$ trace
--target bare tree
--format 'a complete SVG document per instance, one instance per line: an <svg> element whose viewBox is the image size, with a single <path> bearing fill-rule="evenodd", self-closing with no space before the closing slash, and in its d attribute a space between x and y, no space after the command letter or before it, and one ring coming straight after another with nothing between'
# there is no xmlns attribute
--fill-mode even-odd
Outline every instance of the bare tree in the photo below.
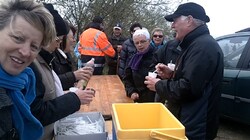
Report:
<svg viewBox="0 0 250 140"><path fill-rule="evenodd" d="M168 0L147 0L149 1L143 0L39 0L43 2L48 2L52 3L55 7L63 16L67 20L78 28L78 35L83 31L85 26L90 23L94 16L98 15L104 17L105 27L105 31L107 34L111 34L113 26L117 23L122 24L124 31L124 35L129 35L129 27L135 22L139 22L150 31L154 28L157 27L163 28L167 34L171 34L169 25L164 18L165 15L173 11L176 7L183 0L174 0L176 1Z"/></svg>

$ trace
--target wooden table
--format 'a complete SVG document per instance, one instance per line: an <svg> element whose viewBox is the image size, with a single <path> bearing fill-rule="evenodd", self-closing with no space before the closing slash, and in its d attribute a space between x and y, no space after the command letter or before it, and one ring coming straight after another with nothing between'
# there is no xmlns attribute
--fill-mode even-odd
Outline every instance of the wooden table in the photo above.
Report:
<svg viewBox="0 0 250 140"><path fill-rule="evenodd" d="M118 75L93 75L90 80L87 86L92 88L95 89L96 93L95 92L95 97L92 102L88 105L82 105L80 111L89 112L97 111L102 113L104 115L110 115L111 117L112 105L114 103L132 103L133 101L129 98L126 95L125 89L123 84Z"/></svg>
<svg viewBox="0 0 250 140"><path fill-rule="evenodd" d="M95 96L93 100L90 104L91 105L81 105L81 107L80 111L83 112L100 112L104 115L104 119L106 115L106 117L112 119L111 115L112 109L112 104L115 103L133 103L133 100L127 97L126 95L125 88L122 82L118 76L119 75L93 75L90 80L87 86L92 88L96 90ZM106 122L105 120L105 128L108 133L108 136L112 138L112 122L111 120L107 120Z"/></svg>

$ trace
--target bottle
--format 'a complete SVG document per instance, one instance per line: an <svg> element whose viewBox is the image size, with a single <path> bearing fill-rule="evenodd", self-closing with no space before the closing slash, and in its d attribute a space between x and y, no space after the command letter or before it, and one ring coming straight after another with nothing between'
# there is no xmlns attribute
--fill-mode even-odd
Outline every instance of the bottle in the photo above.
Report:
<svg viewBox="0 0 250 140"><path fill-rule="evenodd" d="M95 59L94 58L90 58L92 59L90 60L86 63L85 67L92 67L94 70L94 63ZM81 84L83 91L86 87L88 83L88 81L84 80L80 80L79 83L81 83Z"/></svg>
<svg viewBox="0 0 250 140"><path fill-rule="evenodd" d="M94 68L94 64L95 58L90 58L92 59L88 61L85 66Z"/></svg>

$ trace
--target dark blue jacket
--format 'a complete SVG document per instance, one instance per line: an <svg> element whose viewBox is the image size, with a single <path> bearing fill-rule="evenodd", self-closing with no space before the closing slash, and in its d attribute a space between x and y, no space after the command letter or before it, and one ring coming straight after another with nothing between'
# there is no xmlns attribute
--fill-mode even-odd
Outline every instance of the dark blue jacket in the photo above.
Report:
<svg viewBox="0 0 250 140"><path fill-rule="evenodd" d="M122 45L122 49L120 53L120 57L119 61L120 60L118 68L118 75L119 75L121 79L123 79L125 74L125 70L132 57L137 51L132 39L130 38L126 40Z"/></svg>

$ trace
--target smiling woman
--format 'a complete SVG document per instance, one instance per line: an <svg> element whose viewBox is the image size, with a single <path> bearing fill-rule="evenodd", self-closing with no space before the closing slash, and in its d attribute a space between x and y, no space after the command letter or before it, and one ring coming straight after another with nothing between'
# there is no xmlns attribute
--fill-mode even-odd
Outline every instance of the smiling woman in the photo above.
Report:
<svg viewBox="0 0 250 140"><path fill-rule="evenodd" d="M41 124L31 113L29 105L31 104L35 97L35 77L33 71L29 68L27 68L36 57L42 46L46 46L54 38L56 33L55 31L52 17L42 5L30 0L11 0L7 1L0 1L0 50L0 103L1 101L0 110L0 121L1 119L0 128L0 139L18 139L22 140L29 139L39 139L43 133L43 128Z"/></svg>
<svg viewBox="0 0 250 140"><path fill-rule="evenodd" d="M2 50L0 53L1 62L1 66L5 69L5 71L12 75L17 75L21 72L34 60L38 53L39 52L42 40L42 33L31 25L20 16L16 16L11 23L10 26L5 26L7 27L0 31L1 37L0 42L2 42L1 45Z"/></svg>

